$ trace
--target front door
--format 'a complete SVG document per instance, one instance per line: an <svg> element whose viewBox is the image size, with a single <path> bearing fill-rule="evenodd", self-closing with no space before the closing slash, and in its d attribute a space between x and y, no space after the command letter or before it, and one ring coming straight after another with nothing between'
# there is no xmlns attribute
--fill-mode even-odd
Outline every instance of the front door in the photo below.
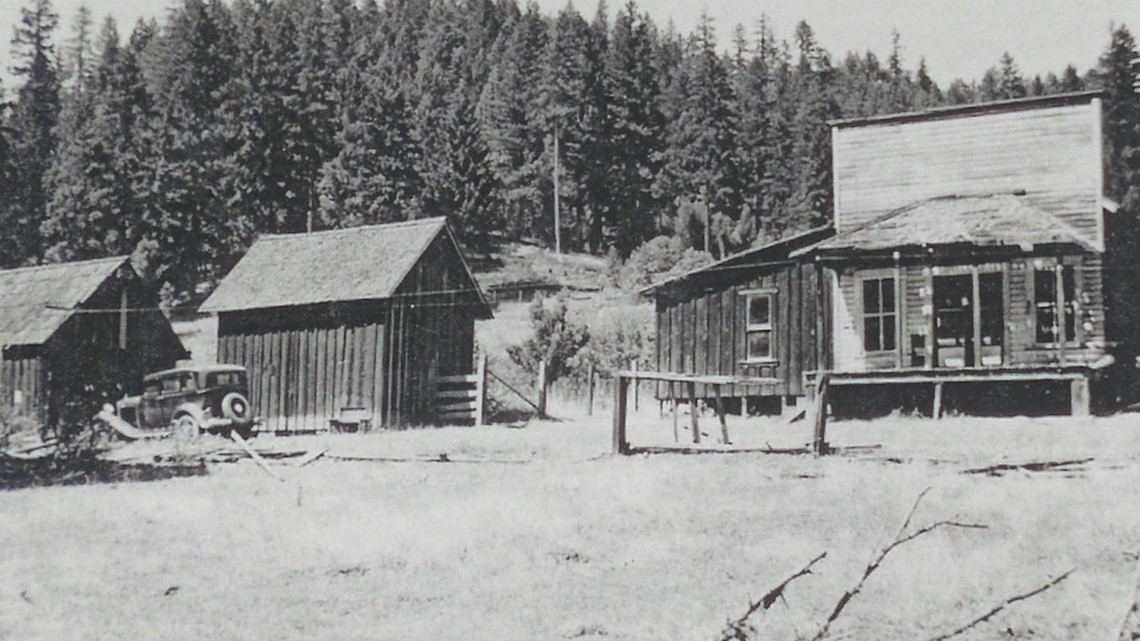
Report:
<svg viewBox="0 0 1140 641"><path fill-rule="evenodd" d="M1004 302L1002 273L988 273L936 276L933 280L935 366L948 368L1000 366L1004 360Z"/></svg>

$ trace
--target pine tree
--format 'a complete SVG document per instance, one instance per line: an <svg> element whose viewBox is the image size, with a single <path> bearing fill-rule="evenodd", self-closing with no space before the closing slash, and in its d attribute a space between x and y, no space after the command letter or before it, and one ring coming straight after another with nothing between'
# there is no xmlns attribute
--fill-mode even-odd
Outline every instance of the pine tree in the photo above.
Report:
<svg viewBox="0 0 1140 641"><path fill-rule="evenodd" d="M799 52L798 61L794 68L791 88L787 95L792 102L790 127L792 167L791 172L791 192L788 202L785 229L800 229L819 225L829 218L832 210L830 136L826 123L838 114L832 91L834 72L829 56L818 44L810 26L801 20L796 30L796 44Z"/></svg>
<svg viewBox="0 0 1140 641"><path fill-rule="evenodd" d="M1140 58L1135 39L1127 27L1121 25L1112 31L1109 47L1100 60L1098 76L1105 95L1104 133L1107 149L1107 187L1109 195L1117 199L1134 215L1140 215Z"/></svg>
<svg viewBox="0 0 1140 641"><path fill-rule="evenodd" d="M16 174L6 221L2 221L8 241L0 261L1 266L10 266L40 261L44 249L39 227L46 214L48 195L46 178L56 146L55 128L60 112L59 77L55 48L52 39L59 21L49 0L32 0L21 11L21 22L16 26L12 42L13 72L21 81L11 121L13 162Z"/></svg>

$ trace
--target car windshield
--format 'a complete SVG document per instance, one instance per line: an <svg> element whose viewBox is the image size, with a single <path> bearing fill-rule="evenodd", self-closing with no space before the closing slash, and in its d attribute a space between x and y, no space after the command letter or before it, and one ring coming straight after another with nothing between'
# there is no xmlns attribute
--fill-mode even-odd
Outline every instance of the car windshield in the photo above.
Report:
<svg viewBox="0 0 1140 641"><path fill-rule="evenodd" d="M228 386L245 387L245 373L241 371L224 371L211 373L207 375L207 387L213 387Z"/></svg>

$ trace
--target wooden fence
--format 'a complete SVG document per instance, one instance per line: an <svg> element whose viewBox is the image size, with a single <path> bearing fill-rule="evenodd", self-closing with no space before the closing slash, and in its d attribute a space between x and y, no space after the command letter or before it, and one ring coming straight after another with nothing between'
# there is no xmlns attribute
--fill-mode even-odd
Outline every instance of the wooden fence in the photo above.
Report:
<svg viewBox="0 0 1140 641"><path fill-rule="evenodd" d="M483 426L485 417L487 369L485 354L479 356L476 374L438 377L434 380L436 384L436 398L435 413L438 423L449 423L473 421L476 426Z"/></svg>

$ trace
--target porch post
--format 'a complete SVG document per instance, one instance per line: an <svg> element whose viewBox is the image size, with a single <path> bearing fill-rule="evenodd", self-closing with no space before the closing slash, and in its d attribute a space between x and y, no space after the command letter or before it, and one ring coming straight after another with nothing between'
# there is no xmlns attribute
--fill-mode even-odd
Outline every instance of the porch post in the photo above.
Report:
<svg viewBox="0 0 1140 641"><path fill-rule="evenodd" d="M1071 381L1070 385L1071 399L1071 415L1075 417L1086 417L1090 415L1091 411L1090 407L1089 380L1085 374Z"/></svg>
<svg viewBox="0 0 1140 641"><path fill-rule="evenodd" d="M1058 256L1058 261L1055 267L1055 297L1056 311L1054 317L1054 323L1055 337L1057 344L1058 363L1063 367L1065 363L1065 336L1066 332L1065 321L1065 303L1063 283L1063 266L1062 258Z"/></svg>
<svg viewBox="0 0 1140 641"><path fill-rule="evenodd" d="M974 346L973 352L974 356L973 366L978 367L982 366L981 355L982 357L982 341L980 299L980 277L977 265L971 265L972 293L972 316L973 334L972 339Z"/></svg>
<svg viewBox="0 0 1140 641"><path fill-rule="evenodd" d="M932 267L927 266L923 268L925 293L923 307L926 323L925 350L925 369L934 369L936 356L935 345L935 323Z"/></svg>
<svg viewBox="0 0 1140 641"><path fill-rule="evenodd" d="M906 290L903 284L903 274L900 263L900 252L893 252L894 266L893 274L894 278L896 322L895 327L896 333L895 348L895 365L896 369L904 368L904 357L905 351L904 340L908 340L905 330L906 326L906 313L907 307L905 299Z"/></svg>

